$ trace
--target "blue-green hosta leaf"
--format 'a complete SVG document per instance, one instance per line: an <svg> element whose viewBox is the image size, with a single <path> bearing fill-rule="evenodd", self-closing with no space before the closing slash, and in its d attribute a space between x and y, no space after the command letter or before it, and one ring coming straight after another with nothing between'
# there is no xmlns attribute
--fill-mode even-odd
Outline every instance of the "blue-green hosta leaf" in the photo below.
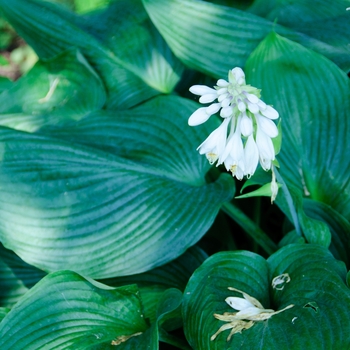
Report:
<svg viewBox="0 0 350 350"><path fill-rule="evenodd" d="M330 205L346 218L350 219L350 183L347 178L350 171L348 139L349 123L349 79L338 67L326 58L276 34L270 34L253 53L247 62L246 69L246 78L249 83L262 89L262 96L265 102L273 105L279 112L282 119L283 139L282 148L278 158L281 165L280 172L287 183L296 187L306 196Z"/></svg>
<svg viewBox="0 0 350 350"><path fill-rule="evenodd" d="M12 307L25 293L45 275L44 272L34 267L29 265L22 260L15 254L13 252L6 249L0 244L0 306Z"/></svg>
<svg viewBox="0 0 350 350"><path fill-rule="evenodd" d="M80 26L94 36L105 46L111 49L115 55L122 60L125 67L140 77L150 86L163 93L167 93L171 92L180 79L183 69L182 63L173 55L165 41L150 20L142 4L141 0L122 0L124 1L111 2L109 6L102 11L85 17L85 22L80 24Z"/></svg>
<svg viewBox="0 0 350 350"><path fill-rule="evenodd" d="M346 70L350 68L350 50L348 46L348 40L343 40L348 37L348 29L343 29L346 25L336 31L332 31L332 36L337 39L322 41L322 37L318 36L314 38L307 35L302 31L298 32L275 23L269 20L250 13L229 7L222 6L203 1L193 0L143 0L146 9L153 22L165 39L174 53L187 65L216 78L225 78L229 69L238 66L243 67L249 55L270 32L274 31L302 44L328 57Z"/></svg>
<svg viewBox="0 0 350 350"><path fill-rule="evenodd" d="M129 70L123 61L110 50L104 46L95 38L81 29L74 23L76 15L53 4L45 1L37 0L14 0L10 3L6 0L0 0L0 10L17 31L36 52L41 59L49 59L71 48L78 48L101 77L106 87L107 93L107 107L112 108L127 108L137 104L159 93L149 86L139 77Z"/></svg>
<svg viewBox="0 0 350 350"><path fill-rule="evenodd" d="M266 261L257 254L242 251L218 253L208 259L204 263L192 276L185 290L183 305L184 328L187 339L194 349L287 349L328 349L341 350L350 346L350 292L345 283L346 269L324 248L316 245L292 244L279 250ZM225 302L226 297L233 296L242 298L242 294L229 290L228 287L236 288L257 299L265 309L281 310L290 307L266 320L255 321L252 327L234 335L227 341L230 329L225 330L217 335L216 339L210 340L211 336L217 332L220 327L229 323L216 319L213 315L236 311Z"/></svg>
<svg viewBox="0 0 350 350"><path fill-rule="evenodd" d="M110 348L113 340L121 339L122 336L140 335L147 330L148 326L143 316L141 303L136 286L127 286L114 289L101 284L91 283L76 273L68 271L61 271L50 274L44 278L28 292L4 318L0 324L0 346L2 350L25 349L30 350L45 349L86 349L103 343L106 349Z"/></svg>
<svg viewBox="0 0 350 350"><path fill-rule="evenodd" d="M104 278L134 274L149 270L177 258L204 235L211 225L222 204L233 196L234 183L230 175L224 174L215 182L206 184L205 175L210 166L204 158L197 153L196 148L216 125L214 120L196 129L187 126L187 118L198 105L187 100L170 96L157 99L136 110L128 112L127 118L93 119L90 130L75 138L74 129L72 143L50 137L16 131L2 127L0 133L1 166L0 171L0 239L6 248L13 250L25 261L46 271L69 269L97 278ZM94 138L99 149L78 145L85 140L90 141ZM96 135L96 126L101 126L103 136L100 141ZM121 152L114 152L119 147Z"/></svg>
<svg viewBox="0 0 350 350"><path fill-rule="evenodd" d="M349 221L331 207L323 203L308 199L305 198L303 201L304 207L306 214L312 217L312 218L324 221L329 226L332 237L332 241L329 248L333 255L338 259L344 261L349 269L350 263L350 225Z"/></svg>
<svg viewBox="0 0 350 350"><path fill-rule="evenodd" d="M41 123L48 118L46 115L40 117L40 115L47 114L60 120L73 118L77 119L92 111L101 109L105 103L106 99L106 95L102 81L90 66L83 56L78 51L69 51L45 62L38 62L30 72L15 83L13 87L0 95L0 113L4 114L17 113L22 113L32 115L33 122ZM11 115L7 117L11 119Z"/></svg>

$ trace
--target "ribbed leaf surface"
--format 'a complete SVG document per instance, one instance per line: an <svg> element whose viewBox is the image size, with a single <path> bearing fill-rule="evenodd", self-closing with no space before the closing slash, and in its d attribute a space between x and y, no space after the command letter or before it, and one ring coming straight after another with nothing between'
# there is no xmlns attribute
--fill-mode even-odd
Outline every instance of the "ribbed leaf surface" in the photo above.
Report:
<svg viewBox="0 0 350 350"><path fill-rule="evenodd" d="M327 56L347 71L350 67L350 50L343 38L347 36L348 29L340 28L331 32L336 39L323 41L321 35L314 38L305 34L283 26L279 22L275 23L275 18L271 21L251 13L228 7L217 5L206 1L190 0L142 0L150 17L167 42L174 53L187 65L216 78L226 77L228 70L236 66L243 67L247 58L269 32L276 32L285 36Z"/></svg>
<svg viewBox="0 0 350 350"><path fill-rule="evenodd" d="M96 278L105 278L138 273L149 270L176 258L201 238L209 228L223 202L233 197L234 183L229 175L224 174L214 183L206 184L204 178L209 166L206 160L197 153L196 148L216 125L214 121L196 129L188 127L186 120L197 104L176 97L165 97L153 101L148 105L128 114L127 118L94 119L90 131L77 136L72 128L72 142L61 141L56 138L25 133L5 128L0 129L1 151L0 239L6 247L13 250L25 261L47 271L62 269L71 269ZM102 150L77 144L95 139ZM103 137L98 137L98 126L101 126ZM61 136L56 130L52 135ZM152 110L155 115L146 116ZM121 152L113 152L118 146Z"/></svg>

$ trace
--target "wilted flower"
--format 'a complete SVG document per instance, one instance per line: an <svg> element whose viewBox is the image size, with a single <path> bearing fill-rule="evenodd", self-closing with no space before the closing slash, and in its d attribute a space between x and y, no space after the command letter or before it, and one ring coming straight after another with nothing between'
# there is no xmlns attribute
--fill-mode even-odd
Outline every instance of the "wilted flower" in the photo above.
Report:
<svg viewBox="0 0 350 350"><path fill-rule="evenodd" d="M240 333L244 330L251 328L256 322L265 320L294 306L293 304L290 305L281 310L275 311L272 309L265 309L259 301L246 293L232 287L228 287L228 289L242 294L244 298L236 297L228 297L225 299L226 303L234 309L239 311L232 313L226 312L222 315L218 314L214 314L214 317L222 321L228 322L219 328L219 330L210 338L213 340L222 332L231 328L231 331L227 339L228 342L235 333Z"/></svg>
<svg viewBox="0 0 350 350"><path fill-rule="evenodd" d="M217 165L224 164L227 170L231 171L233 176L240 180L245 176L249 177L253 175L258 165L259 161L264 170L269 170L275 157L275 151L271 138L278 136L278 129L272 120L280 117L277 111L260 100L260 90L245 83L245 75L241 68L237 67L228 72L228 81L219 78L216 86L212 88L201 85L194 85L189 89L192 93L200 96L199 103L213 103L206 107L201 107L191 115L188 122L191 127L204 123L214 114L220 112L220 116L224 119L222 125L209 136L198 148L200 154L205 154L211 165L217 161Z"/></svg>

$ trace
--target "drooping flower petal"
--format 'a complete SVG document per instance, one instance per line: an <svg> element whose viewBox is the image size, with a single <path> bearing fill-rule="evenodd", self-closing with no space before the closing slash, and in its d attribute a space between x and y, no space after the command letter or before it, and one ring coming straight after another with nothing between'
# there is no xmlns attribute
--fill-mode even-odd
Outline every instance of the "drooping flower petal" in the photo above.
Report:
<svg viewBox="0 0 350 350"><path fill-rule="evenodd" d="M259 159L259 152L253 136L252 133L248 138L244 149L245 161L246 166L245 169L245 175L249 178L254 174L258 165Z"/></svg>
<svg viewBox="0 0 350 350"><path fill-rule="evenodd" d="M230 120L226 119L220 126L211 133L208 137L197 149L200 154L205 154L212 165L219 157L223 152L225 148L227 136L227 130L228 124Z"/></svg>

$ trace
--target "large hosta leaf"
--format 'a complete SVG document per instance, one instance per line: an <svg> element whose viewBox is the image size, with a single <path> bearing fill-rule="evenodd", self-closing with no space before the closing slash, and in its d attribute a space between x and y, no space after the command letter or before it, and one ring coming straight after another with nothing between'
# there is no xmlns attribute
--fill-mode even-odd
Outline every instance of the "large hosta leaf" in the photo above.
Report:
<svg viewBox="0 0 350 350"><path fill-rule="evenodd" d="M39 117L39 115L45 114L56 115L59 120L74 118L77 119L92 111L101 109L104 105L106 100L106 96L103 84L99 77L90 66L80 52L74 51L69 51L58 56L51 60L44 62L38 62L29 73L16 82L13 87L0 94L0 114L18 113L31 114L33 123L38 123L42 119L47 119L46 115ZM10 114L7 119L16 120Z"/></svg>
<svg viewBox="0 0 350 350"><path fill-rule="evenodd" d="M227 76L227 71L236 66L244 66L246 59L266 35L273 31L283 35L327 56L344 69L350 69L350 51L347 38L349 30L345 24L337 30L331 31L332 35L323 30L324 35L335 38L323 41L322 35L315 36L315 38L294 30L275 23L275 18L271 21L251 13L228 7L216 5L209 2L194 0L143 0L144 5L152 20L167 42L174 53L187 65L214 77L219 78Z"/></svg>
<svg viewBox="0 0 350 350"><path fill-rule="evenodd" d="M349 81L347 76L334 64L326 58L276 34L270 34L253 53L247 62L246 69L247 81L253 85L262 88L262 95L265 102L273 105L279 112L282 119L283 139L283 146L278 157L281 164L281 174L288 183L302 190L305 196L325 203L331 206L348 219L350 218L350 183L347 178L350 171L348 139L349 129Z"/></svg>
<svg viewBox="0 0 350 350"><path fill-rule="evenodd" d="M113 119L107 116L92 117L91 128L81 133L79 138L72 129L72 142L58 140L53 137L30 134L1 127L0 132L1 165L0 170L0 239L6 247L13 250L25 261L47 271L70 269L98 278L106 278L143 272L174 259L199 240L209 228L222 204L233 196L234 182L229 175L224 174L214 183L206 184L205 175L210 165L196 151L196 147L216 125L214 120L198 128L190 128L187 124L188 117L197 105L187 100L175 97L164 97L152 101L121 118ZM100 149L79 145L78 142L87 142L93 146L93 138ZM96 127L100 127L104 136L99 139ZM61 136L58 130L53 135ZM67 129L64 137L69 137Z"/></svg>
<svg viewBox="0 0 350 350"><path fill-rule="evenodd" d="M25 349L31 350L44 349L85 349L104 344L104 349L112 348L112 342L127 336L138 336L147 330L148 326L142 314L142 307L136 286L127 286L114 289L100 284L91 283L76 273L68 271L60 271L48 275L27 293L5 317L0 324L0 346L2 350Z"/></svg>
<svg viewBox="0 0 350 350"><path fill-rule="evenodd" d="M209 258L192 276L185 290L183 310L185 334L193 349L306 349L311 348L341 350L350 346L350 291L345 284L346 270L325 248L315 245L293 244L285 247L274 254L266 261L261 257L253 253L241 251L219 253ZM225 301L226 297L233 296L242 298L242 294L228 290L228 287L236 288L259 300L265 309L281 310L288 306L290 308L264 321L256 321L252 327L232 336L231 340L227 341L229 330L219 334L216 339L210 340L211 336L225 323L214 318L213 313L235 312ZM272 281L277 275L281 278L276 280Z"/></svg>
<svg viewBox="0 0 350 350"><path fill-rule="evenodd" d="M74 23L76 15L49 2L38 0L14 0L10 3L6 0L0 0L0 9L11 24L36 52L40 58L45 59L51 58L71 48L79 48L88 61L96 70L101 77L106 86L108 96L107 105L110 108L127 108L147 99L159 93L149 86L139 77L128 69L123 61L91 35L81 29Z"/></svg>

